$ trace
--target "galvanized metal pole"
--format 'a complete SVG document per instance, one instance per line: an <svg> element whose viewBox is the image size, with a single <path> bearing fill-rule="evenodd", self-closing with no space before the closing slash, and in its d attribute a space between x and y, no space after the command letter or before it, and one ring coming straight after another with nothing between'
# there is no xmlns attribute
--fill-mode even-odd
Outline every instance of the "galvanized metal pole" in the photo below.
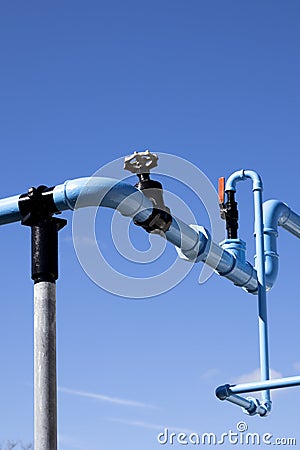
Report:
<svg viewBox="0 0 300 450"><path fill-rule="evenodd" d="M57 391L56 368L56 281L58 277L58 231L66 225L66 220L52 217L56 210L53 200L52 191L45 186L29 189L28 193L21 196L19 202L19 206L22 217L22 224L31 227L31 248L32 270L31 277L34 282L34 450L57 450Z"/></svg>
<svg viewBox="0 0 300 450"><path fill-rule="evenodd" d="M56 281L58 277L58 231L66 224L65 220L44 216L31 226L32 246L32 278L34 282L34 446L35 450L57 450L57 392L56 369Z"/></svg>
<svg viewBox="0 0 300 450"><path fill-rule="evenodd" d="M56 286L55 282L40 281L34 285L34 446L35 450L57 450L57 391L56 368Z"/></svg>

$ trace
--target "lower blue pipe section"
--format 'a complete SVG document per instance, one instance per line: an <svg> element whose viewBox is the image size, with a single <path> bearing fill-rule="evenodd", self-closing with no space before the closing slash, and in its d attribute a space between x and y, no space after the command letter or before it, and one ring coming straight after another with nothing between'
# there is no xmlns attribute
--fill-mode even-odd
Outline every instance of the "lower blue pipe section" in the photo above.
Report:
<svg viewBox="0 0 300 450"><path fill-rule="evenodd" d="M267 416L270 411L271 404L267 402L265 403L261 403L256 399L247 397L247 398L242 397L238 394L244 394L259 391L264 391L272 389L277 389L300 386L300 376L288 377L271 380L267 380L248 383L235 385L231 385L227 384L220 386L216 389L216 396L221 400L226 400L243 408L248 414L253 415L258 414L261 416Z"/></svg>

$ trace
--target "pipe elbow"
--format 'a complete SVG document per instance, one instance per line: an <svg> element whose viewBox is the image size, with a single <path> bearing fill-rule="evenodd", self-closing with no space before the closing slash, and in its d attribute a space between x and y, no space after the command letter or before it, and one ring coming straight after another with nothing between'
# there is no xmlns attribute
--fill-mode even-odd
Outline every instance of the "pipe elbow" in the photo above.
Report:
<svg viewBox="0 0 300 450"><path fill-rule="evenodd" d="M268 291L272 288L276 281L279 268L279 256L277 250L278 224L283 226L290 216L290 208L283 202L276 200L269 200L263 203L264 236L265 260L266 287Z"/></svg>
<svg viewBox="0 0 300 450"><path fill-rule="evenodd" d="M252 170L244 170L244 178L247 178L252 180L253 186L253 191L258 190L263 190L263 185L262 180L259 174L256 172Z"/></svg>
<svg viewBox="0 0 300 450"><path fill-rule="evenodd" d="M236 191L236 183L245 179L244 174L244 170L239 170L230 175L226 182L225 190L228 191Z"/></svg>
<svg viewBox="0 0 300 450"><path fill-rule="evenodd" d="M216 388L215 393L216 397L220 400L225 400L232 395L232 393L230 389L230 385L229 384L225 384L225 385L220 386Z"/></svg>
<svg viewBox="0 0 300 450"><path fill-rule="evenodd" d="M236 183L240 181L243 181L247 179L251 179L253 184L253 190L263 190L263 185L262 180L258 173L252 170L243 170L243 169L233 173L227 180L225 190L228 191L236 191Z"/></svg>
<svg viewBox="0 0 300 450"><path fill-rule="evenodd" d="M290 215L291 211L289 207L284 203L278 200L272 199L273 200L268 200L263 204L263 208L264 228L267 229L272 229L276 234L278 225L283 225L288 219Z"/></svg>
<svg viewBox="0 0 300 450"><path fill-rule="evenodd" d="M93 206L102 206L118 210L123 215L132 217L142 221L147 219L153 210L152 202L138 189L130 185L111 178L91 177L93 178L83 178L67 181L64 184L56 186L53 191L53 198L56 206L59 211L63 211L69 209L73 210L84 207Z"/></svg>

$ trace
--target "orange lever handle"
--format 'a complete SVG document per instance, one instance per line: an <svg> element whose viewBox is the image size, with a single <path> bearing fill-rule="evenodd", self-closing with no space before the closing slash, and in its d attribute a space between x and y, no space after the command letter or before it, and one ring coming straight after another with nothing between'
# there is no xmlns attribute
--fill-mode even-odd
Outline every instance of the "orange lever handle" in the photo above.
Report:
<svg viewBox="0 0 300 450"><path fill-rule="evenodd" d="M222 177L218 179L218 189L219 201L220 203L224 203L225 184L225 179L226 178Z"/></svg>

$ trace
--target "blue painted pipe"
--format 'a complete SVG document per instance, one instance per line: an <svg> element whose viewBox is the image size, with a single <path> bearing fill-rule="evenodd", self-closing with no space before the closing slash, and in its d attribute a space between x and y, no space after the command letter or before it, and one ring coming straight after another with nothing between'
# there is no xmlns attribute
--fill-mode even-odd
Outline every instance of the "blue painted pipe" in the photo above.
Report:
<svg viewBox="0 0 300 450"><path fill-rule="evenodd" d="M257 414L263 417L269 414L269 410L266 405L261 404L257 399L251 398L245 398L238 395L232 395L225 399L226 400L243 408L246 413L252 416Z"/></svg>
<svg viewBox="0 0 300 450"><path fill-rule="evenodd" d="M267 302L266 291L265 259L264 240L264 232L263 209L262 197L263 185L261 178L255 171L249 170L242 170L233 173L227 180L225 190L228 191L236 191L236 183L247 179L251 179L254 199L255 232L256 252L256 265L258 284L258 315L259 335L260 357L261 380L269 380L270 376L269 363L268 334ZM269 412L271 407L271 402L270 391L267 390L262 393L263 401Z"/></svg>
<svg viewBox="0 0 300 450"><path fill-rule="evenodd" d="M226 182L225 190L228 191L230 190L235 192L236 190L236 183L240 181L243 181L249 178L252 180L253 186L253 191L258 190L262 191L263 189L263 184L260 176L255 171L249 170L239 170L241 171L237 171L230 175Z"/></svg>
<svg viewBox="0 0 300 450"><path fill-rule="evenodd" d="M271 380L267 380L255 382L233 385L226 384L218 387L216 390L216 396L221 400L225 400L235 404L243 408L248 414L253 415L257 414L261 416L266 416L270 412L271 404L267 403L262 404L257 399L240 397L238 394L244 394L259 391L264 391L272 389L276 389L300 386L300 379L299 375L294 377L288 377Z"/></svg>
<svg viewBox="0 0 300 450"><path fill-rule="evenodd" d="M15 195L17 196L10 197L3 199L0 200L0 225L16 222L21 220L21 216L18 203L20 195Z"/></svg>
<svg viewBox="0 0 300 450"><path fill-rule="evenodd" d="M266 280L267 288L271 289L275 282L278 274L279 262L279 256L277 252L278 225L279 225L300 239L300 216L295 213L284 203L277 200L268 200L263 205L264 229L265 262Z"/></svg>
<svg viewBox="0 0 300 450"><path fill-rule="evenodd" d="M153 206L151 201L140 191L134 187L126 183L110 178L95 177L93 178L81 178L67 181L63 184L56 186L53 191L53 199L56 206L59 211L72 210L84 207L93 206L102 206L118 210L123 215L133 217L140 221L145 221L152 212Z"/></svg>
<svg viewBox="0 0 300 450"><path fill-rule="evenodd" d="M81 178L68 181L55 187L53 193L54 202L59 211L72 210L78 207L89 206L98 206L102 197L101 206L117 209L124 215L132 217L140 221L146 220L152 212L152 203L142 192L130 185L110 178ZM177 248L181 250L186 259L193 261L202 261L215 268L218 274L224 276L237 285L253 293L257 293L257 274L252 265L243 258L237 257L234 252L221 247L213 242L207 230L196 231L174 216L171 226L166 235L167 240L174 244ZM19 195L0 200L0 225L20 221L22 218L18 206ZM300 237L300 218L292 212L282 226Z"/></svg>
<svg viewBox="0 0 300 450"><path fill-rule="evenodd" d="M152 212L152 203L142 192L130 185L113 179L103 178L83 178L66 182L54 188L53 196L56 207L61 211L71 209L88 206L98 206L101 199L101 206L105 206L119 210L124 215L133 217L140 221L146 220ZM256 272L252 266L245 261L241 261L235 258L230 252L220 249L219 245L212 243L210 235L204 228L203 232L197 231L180 220L176 217L172 217L172 223L165 235L167 240L179 248L188 260L197 262L202 261L214 267L219 274L226 277L232 281L238 286L244 287L253 293L257 288L257 279Z"/></svg>
<svg viewBox="0 0 300 450"><path fill-rule="evenodd" d="M248 414L252 416L257 414L262 417L267 416L270 411L270 404L263 404L257 399L249 397L247 398L241 396L234 393L233 388L235 387L228 384L220 386L216 389L216 395L219 399L223 401L225 400L239 406Z"/></svg>
<svg viewBox="0 0 300 450"><path fill-rule="evenodd" d="M89 206L102 206L112 208L118 210L122 215L131 217L140 222L146 221L151 214L153 209L153 204L141 191L126 183L110 178L82 178L65 182L64 184L56 186L53 192L53 198L58 211L71 210ZM199 252L201 252L206 243L205 236L199 236L193 229L177 218L173 217L173 220L169 230L166 233L166 239L178 247L184 252L189 253L191 258L195 258Z"/></svg>
<svg viewBox="0 0 300 450"><path fill-rule="evenodd" d="M240 240L227 240L221 246L213 242L208 231L198 226L189 226L176 217L172 217L172 222L169 229L165 234L167 240L174 244L185 259L196 262L201 261L213 267L216 272L232 281L237 285L252 293L258 293L261 367L261 382L234 386L225 385L217 389L217 394L220 399L229 401L243 407L250 414L266 415L271 410L271 405L269 389L281 387L300 385L300 377L282 379L278 380L269 380L269 369L267 324L266 285L270 289L275 282L278 271L277 236L277 228L279 224L300 239L300 216L295 213L285 204L275 200L271 200L262 205L262 181L256 172L242 170L231 175L226 184L226 190L236 190L236 182L250 178L253 184L255 215L255 229L257 256L256 260L257 272L245 258L245 244ZM53 190L53 201L58 211L72 210L83 207L92 206L104 206L118 210L122 214L133 218L140 222L146 221L152 213L153 209L152 202L139 190L128 184L109 178L81 178L75 180L71 180L57 186ZM22 216L19 209L19 195L0 200L0 225L15 222L21 220ZM237 393L250 392L254 390L262 390L264 403L258 403L254 400L241 397Z"/></svg>
<svg viewBox="0 0 300 450"><path fill-rule="evenodd" d="M278 224L300 239L300 217L285 204L275 200L269 200L262 205L262 195L263 185L260 177L255 171L241 170L232 174L227 181L225 191L236 191L236 184L249 178L252 180L254 200L255 220L256 258L256 263L258 286L258 308L259 330L261 381L234 386L225 385L217 388L216 395L222 400L227 400L242 407L250 414L267 415L271 410L270 389L300 385L300 377L270 380L269 365L268 334L266 290L271 288L275 282L278 272L279 257L277 251ZM222 246L234 252L239 259L243 257L245 253L242 240L226 240ZM246 399L236 394L258 391L262 391L262 403L253 403L251 399Z"/></svg>
<svg viewBox="0 0 300 450"><path fill-rule="evenodd" d="M276 280L278 273L279 257L277 250L278 224L297 237L300 238L300 216L292 211L286 204L277 200L269 200L263 203L264 240L265 258L265 267L266 287L269 291L273 286ZM241 170L232 174L227 180L225 189L236 191L236 183L251 177L253 182L253 190L261 191L263 187L261 179L254 171Z"/></svg>
<svg viewBox="0 0 300 450"><path fill-rule="evenodd" d="M271 380L260 381L242 384L238 384L230 387L230 391L235 394L248 393L252 392L261 391L265 389L277 389L289 387L293 387L300 386L300 376L293 377L288 377Z"/></svg>

